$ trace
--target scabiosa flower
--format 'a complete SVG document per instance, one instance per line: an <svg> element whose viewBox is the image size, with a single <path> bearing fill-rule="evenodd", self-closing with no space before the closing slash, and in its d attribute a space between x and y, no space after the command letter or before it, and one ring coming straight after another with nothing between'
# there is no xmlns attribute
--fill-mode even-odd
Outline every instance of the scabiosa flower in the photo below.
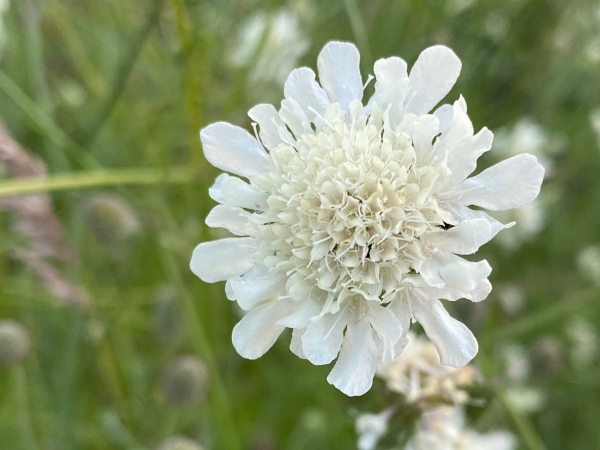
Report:
<svg viewBox="0 0 600 450"><path fill-rule="evenodd" d="M486 433L476 433L465 426L465 414L463 408L445 406L435 409L424 414L419 423L414 437L407 446L407 450L514 450L517 446L517 441L514 435L505 431L494 431Z"/></svg>
<svg viewBox="0 0 600 450"><path fill-rule="evenodd" d="M382 366L378 369L378 375L385 381L387 386L391 391L403 394L408 402L414 403L424 408L434 405L439 405L440 400L456 404L465 404L469 399L469 395L463 388L474 383L478 374L473 365L468 365L461 368L454 368L442 365L435 347L423 337L409 332L408 337L409 341L400 357L390 364Z"/></svg>
<svg viewBox="0 0 600 450"><path fill-rule="evenodd" d="M233 343L239 354L252 360L265 354L286 327L293 329L291 351L317 365L337 361L327 380L348 395L362 395L370 389L378 362L389 363L402 352L411 320L419 322L439 352L442 364L460 368L477 354L477 341L467 327L450 316L438 299L482 301L492 289L487 277L492 270L486 261L470 262L457 255L471 254L506 226L471 205L496 211L523 206L538 195L544 172L533 155L517 155L470 178L479 156L491 148L493 135L486 127L475 135L463 97L428 114L453 87L462 64L452 50L439 45L424 50L408 75L406 62L396 56L375 62L375 94L363 105L363 80L359 71L359 52L351 43L329 42L318 56L319 85L311 68L294 69L287 79L280 109L262 103L248 112L259 128L257 139L243 129L223 122L208 125L200 134L206 158L216 167L237 176L222 174L208 193L219 203L205 220L210 227L223 227L239 237L203 243L194 250L190 269L206 283L227 280L226 294L248 312L233 330Z"/></svg>
<svg viewBox="0 0 600 450"><path fill-rule="evenodd" d="M358 450L374 450L377 446L377 444L381 438L385 436L388 430L388 422L393 412L393 409L387 409L377 414L367 413L358 416L355 422L355 427L358 438L357 446Z"/></svg>

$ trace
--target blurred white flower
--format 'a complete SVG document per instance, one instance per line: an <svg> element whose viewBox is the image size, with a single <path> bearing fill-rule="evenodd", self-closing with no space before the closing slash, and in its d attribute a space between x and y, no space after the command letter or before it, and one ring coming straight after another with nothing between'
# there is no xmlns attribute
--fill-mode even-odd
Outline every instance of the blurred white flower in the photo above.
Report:
<svg viewBox="0 0 600 450"><path fill-rule="evenodd" d="M462 97L452 105L443 105L432 114L428 114L450 90L460 73L461 61L448 47L434 46L422 52L408 76L406 63L397 56L375 62L375 93L366 106L362 105L363 89L358 50L351 43L331 42L319 53L318 64L321 86L315 80L315 73L306 67L294 70L286 80L280 111L265 103L252 108L248 114L260 126L259 140L243 129L220 121L200 131L206 158L217 168L248 179L250 183L223 173L208 193L219 203L205 220L210 227L223 227L240 237L202 243L193 251L191 270L207 283L227 280L226 294L248 312L233 330L233 343L240 355L255 360L267 351L286 327L293 329L291 351L317 365L328 364L340 355L327 380L348 395L362 395L370 389L378 362L387 365L402 352L411 320L419 322L437 349L442 364L460 368L477 354L478 342L467 327L450 316L438 299L482 301L492 289L487 278L492 269L486 261L470 262L457 255L470 255L507 226L469 205L498 211L524 206L538 195L544 171L533 155L516 155L470 178L480 155L491 148L493 134L486 128L475 134Z"/></svg>
<svg viewBox="0 0 600 450"><path fill-rule="evenodd" d="M493 148L497 153L498 157L513 157L523 153L535 155L545 170L545 178L551 177L554 172L554 159L565 147L565 139L560 136L549 136L540 125L528 119L521 119L511 128L503 128L497 131ZM497 212L492 214L496 219L504 222L513 221L520 225L500 234L498 242L504 247L510 250L515 250L520 244L538 235L545 225L545 209L543 200L541 198L519 208L506 211Z"/></svg>
<svg viewBox="0 0 600 450"><path fill-rule="evenodd" d="M590 245L580 250L577 256L577 265L581 274L596 285L600 286L600 245Z"/></svg>
<svg viewBox="0 0 600 450"><path fill-rule="evenodd" d="M566 332L571 341L571 358L576 368L581 369L588 368L598 354L599 344L599 340L597 331L594 326L583 318L577 317L567 323Z"/></svg>
<svg viewBox="0 0 600 450"><path fill-rule="evenodd" d="M157 450L203 450L203 447L194 441L188 438L181 436L172 436L163 441L157 448Z"/></svg>
<svg viewBox="0 0 600 450"><path fill-rule="evenodd" d="M597 108L590 113L590 120L592 128L596 136L596 137L599 149L600 147L600 108Z"/></svg>
<svg viewBox="0 0 600 450"><path fill-rule="evenodd" d="M356 432L358 436L358 441L357 446L358 450L375 450L378 442L388 432L388 423L393 411L392 409L387 409L378 414L372 414L368 413L359 415L356 420L355 425Z"/></svg>
<svg viewBox="0 0 600 450"><path fill-rule="evenodd" d="M519 312L525 304L526 300L526 294L522 287L514 284L504 284L506 285L497 286L496 291L498 299L503 310L509 315L513 315Z"/></svg>
<svg viewBox="0 0 600 450"><path fill-rule="evenodd" d="M243 25L237 45L231 56L232 63L236 66L249 69L248 79L249 83L264 82L276 82L282 85L290 73L295 67L299 59L309 49L309 42L301 32L300 25L295 15L285 8L271 15L264 12L260 12L254 15Z"/></svg>
<svg viewBox="0 0 600 450"><path fill-rule="evenodd" d="M423 337L408 332L408 342L401 356L395 359L391 364L382 366L378 369L378 373L386 382L387 386L391 391L403 394L409 402L416 403L422 406L427 406L430 400L436 405L441 400L449 401L458 404L466 403L469 398L468 393L462 387L473 384L477 375L475 367L468 365L458 369L442 365L434 345Z"/></svg>
<svg viewBox="0 0 600 450"><path fill-rule="evenodd" d="M531 366L528 353L522 346L514 343L502 345L500 351L500 355L504 365L504 375L507 381L507 386L505 390L505 396L508 401L520 410L526 413L532 413L537 411L544 405L545 397L542 391L527 384L529 380L531 372Z"/></svg>
<svg viewBox="0 0 600 450"><path fill-rule="evenodd" d="M20 323L13 320L5 319L0 319L0 367L7 366L13 366L20 362L29 352L31 348L31 340L28 332Z"/></svg>
<svg viewBox="0 0 600 450"><path fill-rule="evenodd" d="M517 440L513 434L503 431L497 431L485 433L478 433L466 428L464 410L460 408L447 406L438 408L424 414L418 423L415 435L406 447L407 450L512 450L517 448Z"/></svg>

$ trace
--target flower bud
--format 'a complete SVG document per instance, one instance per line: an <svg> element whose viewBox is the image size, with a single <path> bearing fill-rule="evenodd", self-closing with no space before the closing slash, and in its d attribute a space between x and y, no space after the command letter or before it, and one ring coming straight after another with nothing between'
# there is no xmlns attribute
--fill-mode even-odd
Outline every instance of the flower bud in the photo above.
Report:
<svg viewBox="0 0 600 450"><path fill-rule="evenodd" d="M174 287L170 285L162 285L156 292L154 296L154 327L155 335L159 343L165 347L174 347L181 342L185 332L185 323L176 301L176 293Z"/></svg>
<svg viewBox="0 0 600 450"><path fill-rule="evenodd" d="M174 436L168 438L161 443L157 448L157 450L203 450L203 447L194 441L188 438L179 436Z"/></svg>
<svg viewBox="0 0 600 450"><path fill-rule="evenodd" d="M140 227L137 215L130 205L121 198L117 196L109 194L96 194L88 198L85 206L86 220L99 241L109 244L122 243L138 233Z"/></svg>
<svg viewBox="0 0 600 450"><path fill-rule="evenodd" d="M197 405L203 399L208 383L208 373L205 364L198 358L191 355L179 357L168 364L164 371L162 379L162 386L165 397L168 403L178 407L187 407Z"/></svg>
<svg viewBox="0 0 600 450"><path fill-rule="evenodd" d="M17 364L26 356L30 349L31 345L29 334L23 326L17 322L12 320L0 320L0 366L11 366Z"/></svg>

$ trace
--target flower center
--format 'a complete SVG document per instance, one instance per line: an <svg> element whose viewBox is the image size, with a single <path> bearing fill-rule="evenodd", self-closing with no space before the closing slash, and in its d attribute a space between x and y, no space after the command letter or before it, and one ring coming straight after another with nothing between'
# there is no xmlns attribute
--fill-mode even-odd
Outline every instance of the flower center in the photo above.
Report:
<svg viewBox="0 0 600 450"><path fill-rule="evenodd" d="M268 209L257 216L254 225L263 242L257 258L273 270L288 275L288 292L293 296L311 296L339 304L344 298L356 295L386 303L391 300L406 274L414 270L418 271L427 254L418 238L425 232L443 225L432 189L439 176L438 169L418 164L411 136L400 129L392 130L375 105L368 117L363 111L362 105L353 105L350 126L333 104L323 119L323 125L313 133L305 133L288 144L282 144L270 152L276 169L251 180L255 185L269 193Z"/></svg>

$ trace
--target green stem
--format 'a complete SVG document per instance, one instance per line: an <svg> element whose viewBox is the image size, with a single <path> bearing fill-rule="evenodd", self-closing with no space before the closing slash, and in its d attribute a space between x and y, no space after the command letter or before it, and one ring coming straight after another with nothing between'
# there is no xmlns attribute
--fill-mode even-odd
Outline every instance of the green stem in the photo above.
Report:
<svg viewBox="0 0 600 450"><path fill-rule="evenodd" d="M27 380L25 371L23 367L19 365L11 370L12 379L16 405L18 425L23 448L34 450L39 448L33 431L29 409L27 394Z"/></svg>
<svg viewBox="0 0 600 450"><path fill-rule="evenodd" d="M130 185L147 185L160 184L189 183L193 181L196 175L195 171L186 167L178 167L167 171L149 168L102 170L85 171L58 175L53 175L46 178L20 179L14 179L0 182L0 197L30 194L38 192L44 192L91 188L103 186Z"/></svg>
<svg viewBox="0 0 600 450"><path fill-rule="evenodd" d="M220 431L218 435L223 447L231 450L237 450L241 448L230 400L218 369L203 323L199 320L193 297L184 284L179 267L169 248L168 243L162 242L160 246L169 277L174 281L180 293L178 297L184 310L187 326L190 331L193 344L198 352L204 359L210 371L212 387L210 391L210 397L213 411L219 424Z"/></svg>
<svg viewBox="0 0 600 450"><path fill-rule="evenodd" d="M549 306L543 310L517 321L514 323L498 330L497 336L503 338L513 338L519 335L526 334L557 320L563 319L565 315L572 311L575 307L580 308L586 303L600 299L600 293L597 288L592 288L587 290L577 292L577 293Z"/></svg>
<svg viewBox="0 0 600 450"><path fill-rule="evenodd" d="M87 147L93 143L105 124L119 100L126 84L144 45L152 31L159 21L164 2L164 0L153 0L153 7L149 14L146 22L122 59L116 71L110 92L100 108L98 113L92 121L90 126L80 132L73 138L81 147Z"/></svg>

